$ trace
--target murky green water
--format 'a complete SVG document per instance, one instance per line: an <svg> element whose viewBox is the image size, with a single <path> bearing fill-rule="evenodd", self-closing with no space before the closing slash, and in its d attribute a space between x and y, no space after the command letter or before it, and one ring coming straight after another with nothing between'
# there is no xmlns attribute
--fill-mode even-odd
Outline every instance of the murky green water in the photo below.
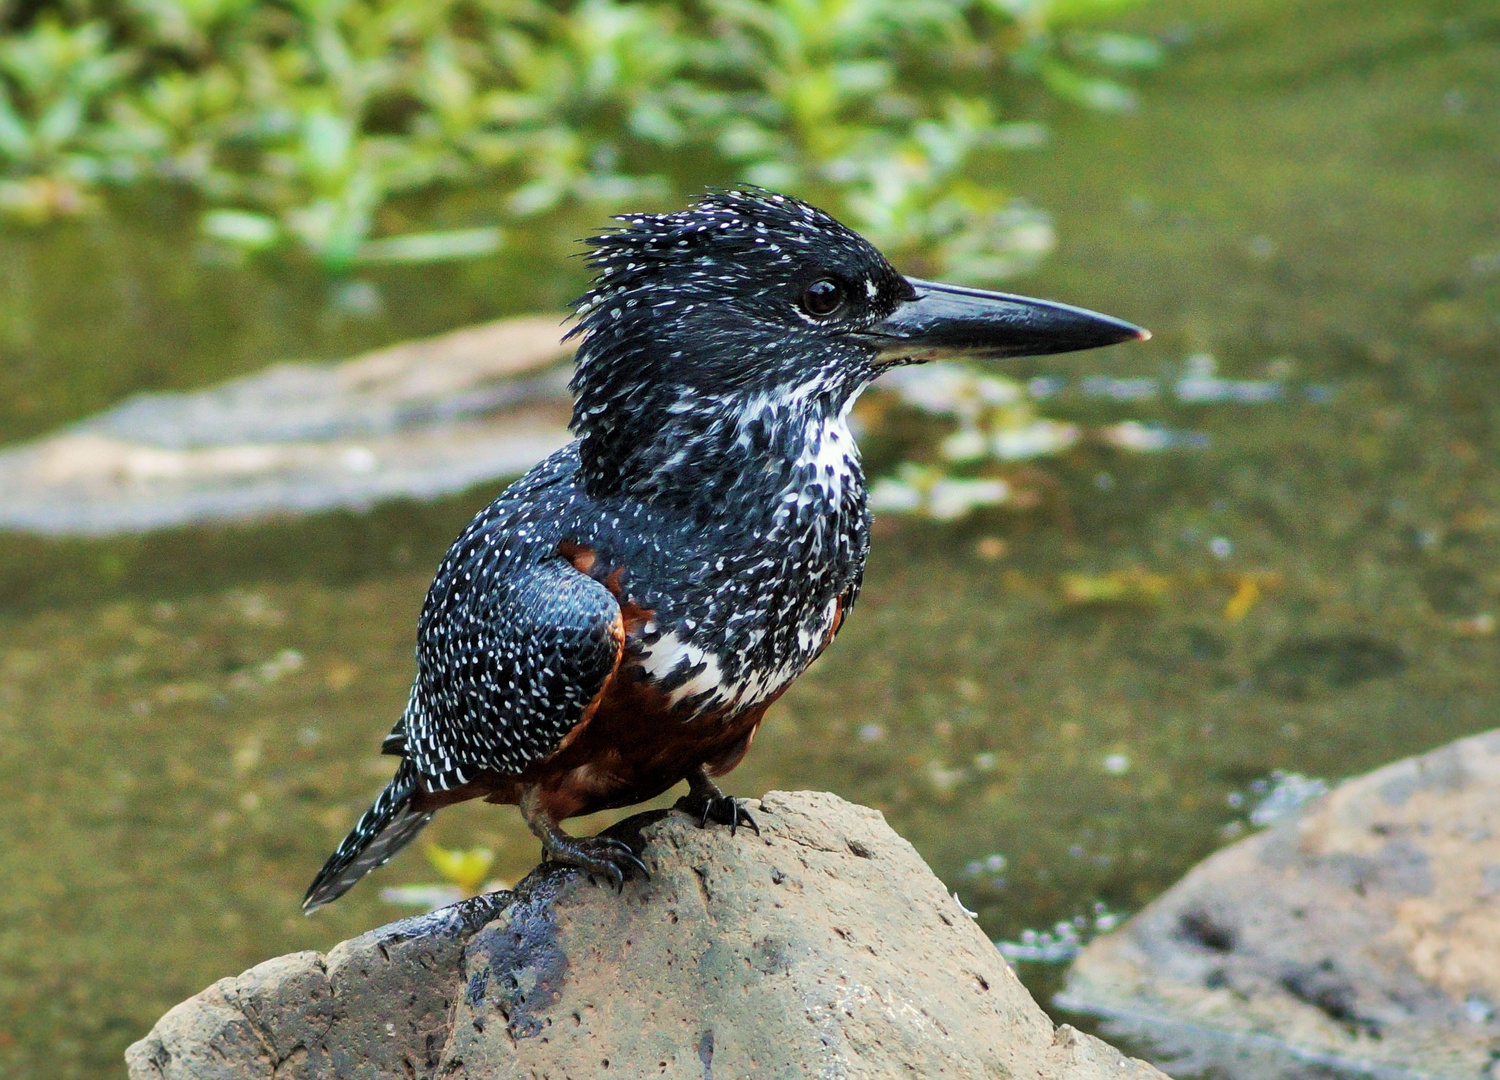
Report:
<svg viewBox="0 0 1500 1080"><path fill-rule="evenodd" d="M1500 16L1482 0L1162 0L1137 20L1178 44L1132 118L1086 117L1054 106L1055 147L1012 162L1005 182L1056 212L1063 248L1023 289L1089 304L1151 325L1150 345L1026 370L1175 376L1188 353L1209 351L1230 377L1286 376L1332 394L1254 406L1055 401L1049 414L1094 422L1130 417L1208 433L1209 449L1133 458L1094 448L1039 465L1044 506L949 527L882 522L861 605L829 655L782 701L731 787L822 787L881 808L999 938L1105 905L1135 911L1225 838L1230 794L1278 769L1336 778L1495 724L1500 710L1493 614L1500 615L1500 383ZM390 768L374 751L407 692L414 614L440 551L488 491L430 506L398 506L248 529L198 530L108 544L0 539L0 1075L17 1078L121 1076L121 1050L176 1000L277 952L322 947L403 912L379 901L378 887L436 877L415 851L311 921L296 912L305 883ZM591 222L555 222L523 273L505 262L385 279L386 312L367 321L328 314L323 283L287 267L202 266L173 208L148 206L39 238L0 236L0 439L23 439L142 387L203 385L287 355L331 355L496 314L558 306L579 287L580 265L560 257ZM537 854L513 810L461 807L438 819L435 840L498 847L501 876L524 874ZM1158 574L1164 596L1153 606L1077 607L1061 601L1059 574ZM890 438L870 446L876 472L896 450ZM1044 992L1053 969L1023 969Z"/></svg>

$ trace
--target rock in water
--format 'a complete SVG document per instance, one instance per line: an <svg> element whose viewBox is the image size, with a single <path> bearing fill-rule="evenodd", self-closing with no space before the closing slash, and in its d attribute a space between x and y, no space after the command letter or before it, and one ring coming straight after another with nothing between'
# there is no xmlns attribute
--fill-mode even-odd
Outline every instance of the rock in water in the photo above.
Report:
<svg viewBox="0 0 1500 1080"><path fill-rule="evenodd" d="M1150 1038L1186 1072L1214 1069L1235 1080L1354 1074L1392 1080L1500 1079L1500 759L1500 731L1492 731L1396 763L1345 783L1296 815L1209 858L1123 928L1084 949L1058 1002L1065 1007L1110 1018L1110 1030Z"/></svg>
<svg viewBox="0 0 1500 1080"><path fill-rule="evenodd" d="M395 497L431 498L498 478L519 475L569 440L567 373L558 363L574 346L560 341L562 316L531 316L503 320L392 346L339 363L286 363L196 392L139 393L107 411L38 440L0 448L0 528L57 536L96 536L371 504Z"/></svg>
<svg viewBox="0 0 1500 1080"><path fill-rule="evenodd" d="M639 814L610 831L635 843L653 874L614 895L571 868L541 867L513 893L493 894L370 932L321 955L309 951L282 957L220 982L166 1014L127 1054L132 1080L329 1080L359 1077L548 1078L613 1076L686 1078L875 1077L1027 1078L1035 1080L1163 1080L1157 1071L1070 1027L1055 1028L971 919L880 814L825 794L772 792L751 807L762 833L705 829L675 810Z"/></svg>

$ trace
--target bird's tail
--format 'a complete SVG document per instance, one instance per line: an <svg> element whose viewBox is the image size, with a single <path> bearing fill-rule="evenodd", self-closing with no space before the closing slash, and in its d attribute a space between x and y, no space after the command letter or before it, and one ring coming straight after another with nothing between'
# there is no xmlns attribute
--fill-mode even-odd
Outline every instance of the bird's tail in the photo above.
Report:
<svg viewBox="0 0 1500 1080"><path fill-rule="evenodd" d="M310 886L302 905L304 913L308 914L342 895L369 872L385 863L412 840L431 819L433 813L412 810L412 802L419 789L417 769L408 759L402 761L394 777L327 861Z"/></svg>

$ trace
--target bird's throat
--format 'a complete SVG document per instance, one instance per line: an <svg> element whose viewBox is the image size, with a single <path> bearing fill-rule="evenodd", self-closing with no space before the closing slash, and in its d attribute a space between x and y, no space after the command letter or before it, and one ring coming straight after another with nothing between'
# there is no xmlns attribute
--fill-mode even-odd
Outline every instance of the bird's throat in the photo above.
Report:
<svg viewBox="0 0 1500 1080"><path fill-rule="evenodd" d="M704 396L679 388L667 406L655 411L649 423L639 423L644 410L637 410L627 429L605 421L580 430L582 462L591 494L632 497L712 516L725 512L786 516L787 511L835 513L851 495L863 508L864 484L857 445L849 429L849 410L860 388L803 386L748 394Z"/></svg>

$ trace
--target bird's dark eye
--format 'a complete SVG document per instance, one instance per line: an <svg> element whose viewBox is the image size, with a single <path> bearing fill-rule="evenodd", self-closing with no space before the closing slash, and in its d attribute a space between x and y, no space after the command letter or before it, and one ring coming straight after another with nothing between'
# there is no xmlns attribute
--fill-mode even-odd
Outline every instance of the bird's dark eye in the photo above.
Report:
<svg viewBox="0 0 1500 1080"><path fill-rule="evenodd" d="M809 314L820 317L829 315L838 309L844 303L844 290L837 282L830 279L822 279L810 285L804 292L801 301L803 307Z"/></svg>

